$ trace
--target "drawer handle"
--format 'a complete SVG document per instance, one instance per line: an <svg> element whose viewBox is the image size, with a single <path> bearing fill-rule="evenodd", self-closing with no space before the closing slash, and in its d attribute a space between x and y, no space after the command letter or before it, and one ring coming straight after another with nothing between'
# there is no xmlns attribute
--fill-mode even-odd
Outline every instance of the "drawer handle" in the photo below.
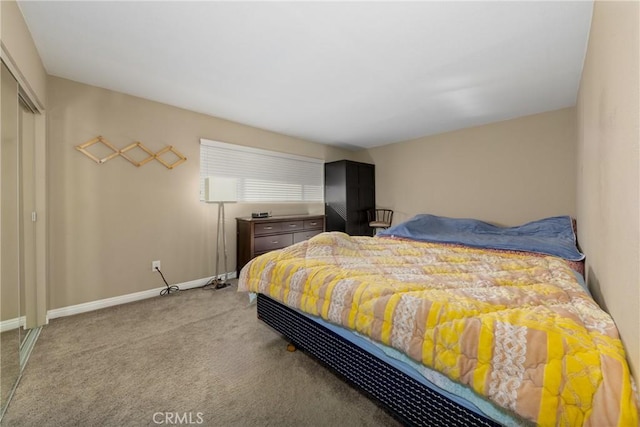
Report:
<svg viewBox="0 0 640 427"><path fill-rule="evenodd" d="M317 225L317 223L315 222L311 222L310 225L313 226Z"/></svg>
<svg viewBox="0 0 640 427"><path fill-rule="evenodd" d="M266 230L270 230L274 227L270 226L267 226L263 228Z"/></svg>
<svg viewBox="0 0 640 427"><path fill-rule="evenodd" d="M297 227L297 224L289 224L290 227Z"/></svg>
<svg viewBox="0 0 640 427"><path fill-rule="evenodd" d="M280 242L276 240L271 242L273 244L277 244Z"/></svg>

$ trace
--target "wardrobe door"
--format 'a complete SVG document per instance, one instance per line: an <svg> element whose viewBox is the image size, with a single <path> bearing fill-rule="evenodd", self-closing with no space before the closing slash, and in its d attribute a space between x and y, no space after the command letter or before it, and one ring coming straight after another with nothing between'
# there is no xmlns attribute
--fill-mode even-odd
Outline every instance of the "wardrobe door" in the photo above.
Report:
<svg viewBox="0 0 640 427"><path fill-rule="evenodd" d="M360 202L358 197L359 189L359 181L358 164L354 162L346 162L346 213L347 217L346 226L346 233L350 235L361 235L360 231L362 218L359 212L360 208Z"/></svg>
<svg viewBox="0 0 640 427"><path fill-rule="evenodd" d="M334 231L347 232L346 228L347 218L347 207L346 184L347 180L345 162L340 161L338 162L325 163L325 204L326 226L326 231Z"/></svg>
<svg viewBox="0 0 640 427"><path fill-rule="evenodd" d="M362 163L358 164L358 188L357 190L358 206L357 214L359 227L358 232L359 235L365 235L369 236L373 233L368 224L368 220L367 211L375 208L375 169L374 165Z"/></svg>

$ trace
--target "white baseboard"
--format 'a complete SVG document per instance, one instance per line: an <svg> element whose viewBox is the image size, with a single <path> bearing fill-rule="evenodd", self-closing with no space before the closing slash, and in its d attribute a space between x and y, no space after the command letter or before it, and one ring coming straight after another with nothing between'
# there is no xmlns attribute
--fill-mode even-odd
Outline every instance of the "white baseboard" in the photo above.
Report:
<svg viewBox="0 0 640 427"><path fill-rule="evenodd" d="M0 321L0 332L3 332L19 328L20 327L24 327L26 324L26 316L22 316L18 318L8 319L4 321Z"/></svg>
<svg viewBox="0 0 640 427"><path fill-rule="evenodd" d="M51 319L73 315L87 312L118 305L158 296L161 291L167 287L160 287L153 289L124 295L85 303L51 310L47 311L47 323ZM182 283L176 284L180 289L184 290L203 286L209 282L214 276L198 279ZM236 272L227 274L228 279L236 278ZM217 276L222 279L224 275Z"/></svg>

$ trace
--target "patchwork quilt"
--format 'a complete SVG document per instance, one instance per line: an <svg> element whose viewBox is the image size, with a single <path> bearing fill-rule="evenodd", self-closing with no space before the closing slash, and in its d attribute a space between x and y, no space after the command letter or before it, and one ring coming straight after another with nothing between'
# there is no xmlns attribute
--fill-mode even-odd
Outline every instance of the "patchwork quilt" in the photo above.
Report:
<svg viewBox="0 0 640 427"><path fill-rule="evenodd" d="M597 305L578 283L567 263L560 258L433 243L370 237L353 237L337 232L321 234L301 243L257 257L244 267L240 275L239 290L263 293L284 304L358 332L393 348L465 385L517 417L541 425L638 426L637 403L624 351L612 318Z"/></svg>

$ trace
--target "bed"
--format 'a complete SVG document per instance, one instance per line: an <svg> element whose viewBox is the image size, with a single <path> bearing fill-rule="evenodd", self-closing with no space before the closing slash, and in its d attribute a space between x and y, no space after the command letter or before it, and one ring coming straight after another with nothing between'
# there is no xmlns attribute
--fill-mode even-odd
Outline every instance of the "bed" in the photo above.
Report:
<svg viewBox="0 0 640 427"><path fill-rule="evenodd" d="M238 289L257 295L258 317L383 405L405 425L569 425L622 426L639 424L636 398L623 347L612 318L598 307L587 291L580 271L584 256L577 249L571 217L552 217L515 227L498 227L476 220L420 215L389 229L377 237L354 237L338 232L323 233L298 244L254 258L241 270Z"/></svg>

